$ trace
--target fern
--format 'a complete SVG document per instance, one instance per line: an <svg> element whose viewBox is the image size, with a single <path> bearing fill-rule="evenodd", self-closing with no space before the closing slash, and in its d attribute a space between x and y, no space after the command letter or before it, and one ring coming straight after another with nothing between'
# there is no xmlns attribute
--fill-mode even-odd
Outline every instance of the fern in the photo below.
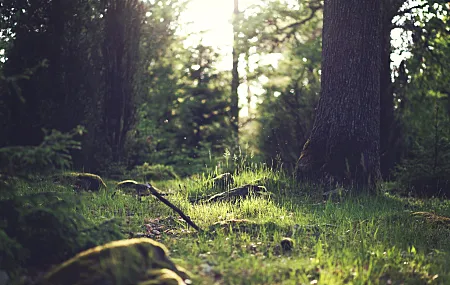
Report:
<svg viewBox="0 0 450 285"><path fill-rule="evenodd" d="M40 173L55 169L68 169L71 165L71 158L70 151L76 149L81 149L81 143L73 138L78 135L82 135L85 131L83 127L79 126L68 133L65 133L55 130L50 131L44 130L45 136L43 142L37 146L13 146L0 148L0 173L11 175L21 175L32 172L34 174Z"/></svg>

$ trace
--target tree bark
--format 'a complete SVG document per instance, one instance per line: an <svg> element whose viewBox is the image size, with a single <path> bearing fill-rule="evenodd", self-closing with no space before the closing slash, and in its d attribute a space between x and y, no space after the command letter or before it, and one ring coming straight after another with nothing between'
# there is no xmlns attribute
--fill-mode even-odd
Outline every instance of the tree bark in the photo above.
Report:
<svg viewBox="0 0 450 285"><path fill-rule="evenodd" d="M324 7L324 16L321 87L322 91L318 106L314 125L309 139L305 144L298 163L298 169L301 177L333 187L337 184L359 189L366 187L373 189L376 182L380 177L380 161L379 157L380 135L380 87L381 41L381 10L380 1L368 0L325 0Z"/></svg>

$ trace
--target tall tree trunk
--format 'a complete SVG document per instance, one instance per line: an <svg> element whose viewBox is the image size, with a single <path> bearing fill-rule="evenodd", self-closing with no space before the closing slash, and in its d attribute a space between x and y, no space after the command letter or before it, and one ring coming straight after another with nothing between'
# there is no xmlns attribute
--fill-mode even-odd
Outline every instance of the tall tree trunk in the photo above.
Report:
<svg viewBox="0 0 450 285"><path fill-rule="evenodd" d="M333 187L337 184L359 188L368 186L372 189L380 176L379 146L380 142L380 82L381 40L380 36L381 12L380 1L368 0L325 0L324 10L321 93L314 124L310 137L305 144L298 163L298 168L302 177L321 183L331 183Z"/></svg>
<svg viewBox="0 0 450 285"><path fill-rule="evenodd" d="M137 75L139 62L138 58L139 52L140 32L142 15L140 14L142 9L138 0L109 0L106 7L107 11L105 17L105 39L103 44L104 74L105 83L103 124L106 135L106 141L111 149L111 157L114 162L120 162L123 157L126 137L134 122Z"/></svg>
<svg viewBox="0 0 450 285"><path fill-rule="evenodd" d="M65 108L64 103L65 94L63 88L63 80L64 76L63 65L64 29L66 23L65 10L61 0L53 0L51 6L49 26L51 43L49 45L49 52L48 56L49 62L49 79L52 83L49 90L48 89L50 99L42 102L43 105L48 105L50 100L54 106L50 111L44 107L43 109L47 111L40 115L45 126L52 129L57 129L61 131L68 131L71 129L66 127L67 122L70 118L65 117L68 115Z"/></svg>
<svg viewBox="0 0 450 285"><path fill-rule="evenodd" d="M239 141L239 97L238 93L239 81L238 65L239 61L238 40L239 11L238 0L234 0L233 25L233 32L234 36L233 43L233 49L232 56L233 62L232 71L231 94L231 119L233 134L235 140L236 148Z"/></svg>

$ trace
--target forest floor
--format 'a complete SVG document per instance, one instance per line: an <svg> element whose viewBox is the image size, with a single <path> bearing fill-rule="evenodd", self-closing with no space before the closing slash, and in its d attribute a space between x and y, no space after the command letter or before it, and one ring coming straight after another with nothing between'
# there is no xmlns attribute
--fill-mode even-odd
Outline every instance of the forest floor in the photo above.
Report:
<svg viewBox="0 0 450 285"><path fill-rule="evenodd" d="M311 187L297 185L295 181L277 172L260 168L235 175L234 186L243 185L255 180L266 187L273 195L231 201L191 203L192 199L222 191L208 186L206 175L187 179L155 182L154 186L167 194L166 198L181 209L204 231L200 234L190 227L176 214L153 196L143 197L141 202L135 196L115 191L115 181L106 181L109 189L98 192L77 194L71 189L58 186L56 190L79 196L81 200L75 211L97 225L111 219L119 222L121 231L127 237L145 235L165 244L175 262L192 272L194 284L450 284L450 220L450 202L435 199L421 200L410 198L400 198L386 193L374 196L339 197L325 202L320 193ZM41 183L32 188L34 192L56 191L50 183Z"/></svg>

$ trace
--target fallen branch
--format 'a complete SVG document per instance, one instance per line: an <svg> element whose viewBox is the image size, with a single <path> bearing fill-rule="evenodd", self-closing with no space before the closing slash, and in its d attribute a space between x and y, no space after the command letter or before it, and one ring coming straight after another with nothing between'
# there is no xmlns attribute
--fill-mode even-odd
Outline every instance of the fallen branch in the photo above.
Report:
<svg viewBox="0 0 450 285"><path fill-rule="evenodd" d="M150 184L148 183L146 184L151 193L152 194L156 197L162 202L168 206L176 212L191 226L196 230L200 232L202 231L194 222L177 207L174 205L169 201L162 196L155 187L154 187Z"/></svg>
<svg viewBox="0 0 450 285"><path fill-rule="evenodd" d="M162 195L159 190L148 183L144 184L137 183L136 181L130 180L124 180L126 181L119 182L116 186L123 187L131 187L135 189L140 199L141 193L145 191L150 191L151 194L157 198L162 202L172 209L177 213L192 227L196 230L200 232L202 231L194 222L177 207L165 198Z"/></svg>

